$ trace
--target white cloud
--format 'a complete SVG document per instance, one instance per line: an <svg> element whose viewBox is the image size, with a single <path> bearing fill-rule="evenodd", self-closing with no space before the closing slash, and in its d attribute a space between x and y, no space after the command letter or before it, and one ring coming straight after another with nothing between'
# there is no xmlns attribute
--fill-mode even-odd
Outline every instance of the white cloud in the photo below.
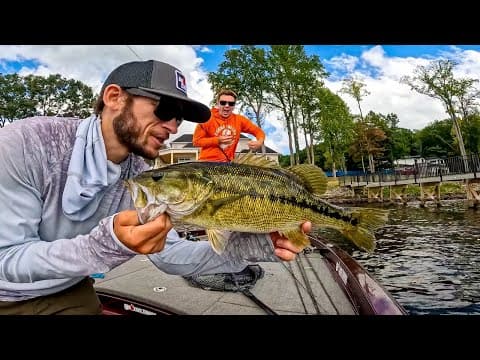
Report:
<svg viewBox="0 0 480 360"><path fill-rule="evenodd" d="M411 90L407 85L400 83L400 78L404 76L411 76L418 65L426 65L432 60L437 59L430 56L416 58L412 57L389 57L381 46L376 46L364 51L357 61L349 55L343 69L350 70L351 75L361 78L370 94L364 97L361 103L363 115L371 111L384 114L395 113L399 119L399 126L410 129L421 129L433 121L443 119L448 117L440 100L434 99ZM472 50L464 51L458 48L452 47L452 52L441 54L438 58L447 56L454 57L459 64L454 75L480 79L480 53ZM352 113L359 114L358 104L351 96L338 92L342 86L341 79L333 77L324 82L326 86L341 97L348 105ZM334 61L338 66L342 63L339 58L333 58L328 61ZM358 65L352 70L351 64Z"/></svg>
<svg viewBox="0 0 480 360"><path fill-rule="evenodd" d="M282 154L286 154L290 153L289 149L288 140L288 136L285 124L283 117L279 111L272 111L267 117L268 126L269 130L265 140L265 145L274 150ZM273 130L270 129L273 128Z"/></svg>
<svg viewBox="0 0 480 360"><path fill-rule="evenodd" d="M342 71L352 72L355 67L358 64L359 60L357 57L350 55L342 53L340 56L335 56L328 60L328 59L323 62L329 65L334 69L337 69Z"/></svg>
<svg viewBox="0 0 480 360"><path fill-rule="evenodd" d="M112 70L121 64L126 62L139 60L138 56L143 60L153 59L169 63L181 70L187 78L188 93L189 97L208 105L213 96L206 78L206 74L202 69L203 59L198 57L193 46L181 45L53 45L17 45L13 46L1 45L0 50L1 63L8 61L20 61L33 60L41 65L34 68L23 67L18 73L22 75L33 74L43 76L58 73L64 77L78 80L92 87L94 91L98 93L104 80ZM193 132L195 124L188 122L184 122L179 129L179 133L175 137L186 132Z"/></svg>
<svg viewBox="0 0 480 360"><path fill-rule="evenodd" d="M199 47L198 51L201 53L214 53L212 52L214 51L209 48L205 46L201 46L203 47Z"/></svg>

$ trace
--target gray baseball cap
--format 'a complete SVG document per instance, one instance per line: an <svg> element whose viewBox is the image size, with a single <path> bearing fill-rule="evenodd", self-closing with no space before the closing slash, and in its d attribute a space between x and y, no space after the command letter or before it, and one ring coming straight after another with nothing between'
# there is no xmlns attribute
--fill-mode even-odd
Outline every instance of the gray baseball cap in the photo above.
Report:
<svg viewBox="0 0 480 360"><path fill-rule="evenodd" d="M107 85L114 84L126 89L131 94L143 96L159 100L162 95L181 100L183 109L183 119L189 121L199 123L205 122L211 117L210 108L203 104L188 97L187 92L186 79L180 70L166 63L154 60L136 61L123 64L112 71L105 81L102 87L102 93Z"/></svg>

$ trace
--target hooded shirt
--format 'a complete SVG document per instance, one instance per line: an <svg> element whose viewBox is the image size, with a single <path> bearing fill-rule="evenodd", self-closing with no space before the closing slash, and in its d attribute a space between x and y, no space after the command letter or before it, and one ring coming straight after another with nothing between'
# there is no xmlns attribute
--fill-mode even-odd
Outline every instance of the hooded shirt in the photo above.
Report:
<svg viewBox="0 0 480 360"><path fill-rule="evenodd" d="M192 142L194 146L201 148L199 160L206 161L228 162L234 159L237 146L241 133L247 133L255 136L257 140L265 140L265 134L263 130L243 115L231 113L229 117L225 118L220 115L217 108L211 108L211 118L207 122L197 125L194 132ZM233 135L233 139L232 143L228 145L224 144L219 144L219 136Z"/></svg>

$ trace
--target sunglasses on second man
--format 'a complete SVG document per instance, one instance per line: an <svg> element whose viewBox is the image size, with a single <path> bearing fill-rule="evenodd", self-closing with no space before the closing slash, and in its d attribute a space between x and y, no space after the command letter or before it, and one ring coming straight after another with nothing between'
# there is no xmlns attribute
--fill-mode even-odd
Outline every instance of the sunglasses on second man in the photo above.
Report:
<svg viewBox="0 0 480 360"><path fill-rule="evenodd" d="M169 121L173 118L176 118L177 128L182 123L183 119L183 106L181 101L171 97L165 96L161 96L158 104L153 113L162 121Z"/></svg>
<svg viewBox="0 0 480 360"><path fill-rule="evenodd" d="M234 101L230 101L220 100L219 103L222 106L226 106L227 104L232 107L235 106L236 102Z"/></svg>

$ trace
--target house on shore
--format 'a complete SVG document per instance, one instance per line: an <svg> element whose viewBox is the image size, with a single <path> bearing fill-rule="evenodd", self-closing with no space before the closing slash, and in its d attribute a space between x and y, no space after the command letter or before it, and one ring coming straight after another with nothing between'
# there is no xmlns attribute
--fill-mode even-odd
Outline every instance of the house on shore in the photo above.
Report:
<svg viewBox="0 0 480 360"><path fill-rule="evenodd" d="M192 142L193 134L184 134L170 142L170 145L159 151L159 158L158 163L169 164L191 161L197 161L200 153L200 148L193 146ZM241 153L245 153L249 151L247 143L252 140L241 133L236 153L237 158ZM279 153L270 148L265 145L265 157L277 163L279 162ZM261 151L257 151L257 154L261 154Z"/></svg>

